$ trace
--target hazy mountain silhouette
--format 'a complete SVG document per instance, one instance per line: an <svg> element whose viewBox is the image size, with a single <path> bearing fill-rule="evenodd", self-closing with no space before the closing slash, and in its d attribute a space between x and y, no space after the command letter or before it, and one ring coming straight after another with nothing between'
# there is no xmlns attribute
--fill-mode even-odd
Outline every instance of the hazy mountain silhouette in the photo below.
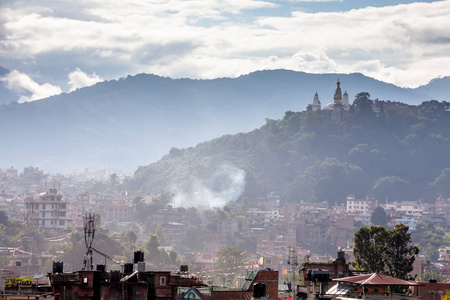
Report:
<svg viewBox="0 0 450 300"><path fill-rule="evenodd" d="M14 92L10 90L6 87L6 83L4 81L0 81L0 104L7 104L18 100L18 95ZM5 75L9 73L11 71L5 68L1 67L0 67L0 79Z"/></svg>
<svg viewBox="0 0 450 300"><path fill-rule="evenodd" d="M283 70L257 71L234 79L224 78L209 80L174 79L144 74L104 82L69 93L51 97L42 100L21 104L14 103L0 106L1 139L3 146L0 151L0 167L14 166L18 168L31 165L50 171L66 171L74 169L116 167L126 170L135 170L138 165L145 165L160 158L172 147L184 148L226 134L249 131L264 124L266 118L280 119L286 110L301 111L313 100L313 96L317 90L323 106L332 101L337 79L341 81L341 89L348 92L351 102L356 94L363 91L370 93L372 99L400 101L413 104L432 99L445 100L435 96L450 94L449 85L441 84L442 79L430 82L431 87L426 86L415 89L406 89L378 81L360 74L312 74ZM6 92L0 89L0 98L4 99Z"/></svg>

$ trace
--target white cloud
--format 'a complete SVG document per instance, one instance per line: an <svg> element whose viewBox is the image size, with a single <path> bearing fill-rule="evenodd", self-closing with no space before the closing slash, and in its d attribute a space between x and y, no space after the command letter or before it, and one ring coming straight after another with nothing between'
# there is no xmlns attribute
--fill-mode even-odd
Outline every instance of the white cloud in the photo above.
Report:
<svg viewBox="0 0 450 300"><path fill-rule="evenodd" d="M291 2L341 2L344 0L288 0Z"/></svg>
<svg viewBox="0 0 450 300"><path fill-rule="evenodd" d="M20 72L16 70L12 70L12 71L2 78L0 79L6 83L7 88L14 91L20 95L19 103L33 101L41 99L55 95L60 94L62 91L60 87L52 85L48 83L42 84L37 83L27 75Z"/></svg>
<svg viewBox="0 0 450 300"><path fill-rule="evenodd" d="M42 66L52 54L77 56L86 65L58 66L72 70L76 66L92 69L106 79L111 69L138 72L151 72L161 75L175 77L212 78L245 74L255 70L270 68L283 68L317 73L322 72L361 72L366 75L402 86L418 86L439 75L449 75L450 31L450 1L405 4L386 7L369 7L342 12L307 13L299 11L292 12L290 16L276 17L256 17L252 20L243 14L248 10L259 8L276 9L277 5L267 1L245 0L193 0L189 1L179 0L110 0L84 0L77 3L77 11L73 13L73 7L67 3L67 12L60 7L54 10L41 6L22 8L4 8L0 14L8 16L2 21L6 38L0 40L0 57L5 60L15 60L20 63L33 61ZM53 1L42 0L50 7Z"/></svg>
<svg viewBox="0 0 450 300"><path fill-rule="evenodd" d="M71 87L69 91L71 92L77 89L84 87L91 86L99 82L103 81L103 79L94 73L90 75L82 71L78 68L76 68L76 70L72 72L68 75L69 79L69 83Z"/></svg>

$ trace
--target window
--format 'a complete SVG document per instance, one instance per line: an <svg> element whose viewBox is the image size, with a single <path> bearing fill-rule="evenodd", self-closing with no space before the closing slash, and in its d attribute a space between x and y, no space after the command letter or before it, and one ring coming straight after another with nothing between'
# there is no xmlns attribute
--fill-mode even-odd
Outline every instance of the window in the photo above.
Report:
<svg viewBox="0 0 450 300"><path fill-rule="evenodd" d="M166 285L166 277L160 277L160 285Z"/></svg>

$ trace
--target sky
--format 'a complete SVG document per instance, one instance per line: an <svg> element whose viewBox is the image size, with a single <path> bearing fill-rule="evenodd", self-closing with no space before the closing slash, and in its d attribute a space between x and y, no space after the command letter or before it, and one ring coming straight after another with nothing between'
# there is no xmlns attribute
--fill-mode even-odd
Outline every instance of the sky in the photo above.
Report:
<svg viewBox="0 0 450 300"><path fill-rule="evenodd" d="M148 73L175 78L212 79L222 77L237 77L257 70L286 69L311 73L349 73L358 72L376 79L403 87L416 87L427 84L431 79L450 75L450 1L376 0L119 0L0 0L0 66L10 70L9 74L0 79L4 86L18 94L21 102L32 101L94 84L104 80L116 79L140 73Z"/></svg>

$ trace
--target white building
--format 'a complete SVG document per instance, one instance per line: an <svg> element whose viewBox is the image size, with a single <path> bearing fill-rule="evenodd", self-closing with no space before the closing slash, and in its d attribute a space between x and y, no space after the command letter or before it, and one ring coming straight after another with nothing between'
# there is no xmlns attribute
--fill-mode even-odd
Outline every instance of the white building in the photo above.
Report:
<svg viewBox="0 0 450 300"><path fill-rule="evenodd" d="M377 206L377 200L373 198L360 199L356 199L354 195L349 195L347 198L347 212L349 212L363 215L367 214L371 214Z"/></svg>
<svg viewBox="0 0 450 300"><path fill-rule="evenodd" d="M63 196L55 188L47 190L49 191L39 194L38 198L29 197L25 201L25 220L33 220L39 228L62 229L67 229L67 221L69 205L67 201L63 201Z"/></svg>
<svg viewBox="0 0 450 300"><path fill-rule="evenodd" d="M421 217L424 211L425 207L423 204L418 201L403 201L401 202L397 202L381 204L380 206L384 208L387 214L388 213L396 212L405 216L416 217L414 218Z"/></svg>
<svg viewBox="0 0 450 300"><path fill-rule="evenodd" d="M403 224L408 226L409 227L409 231L415 231L416 229L416 220L415 222L414 218L402 217L404 218L396 219L395 218L396 224Z"/></svg>
<svg viewBox="0 0 450 300"><path fill-rule="evenodd" d="M313 99L313 103L308 105L307 110L310 111L317 111L321 110L321 103L319 99L318 93L316 92Z"/></svg>

